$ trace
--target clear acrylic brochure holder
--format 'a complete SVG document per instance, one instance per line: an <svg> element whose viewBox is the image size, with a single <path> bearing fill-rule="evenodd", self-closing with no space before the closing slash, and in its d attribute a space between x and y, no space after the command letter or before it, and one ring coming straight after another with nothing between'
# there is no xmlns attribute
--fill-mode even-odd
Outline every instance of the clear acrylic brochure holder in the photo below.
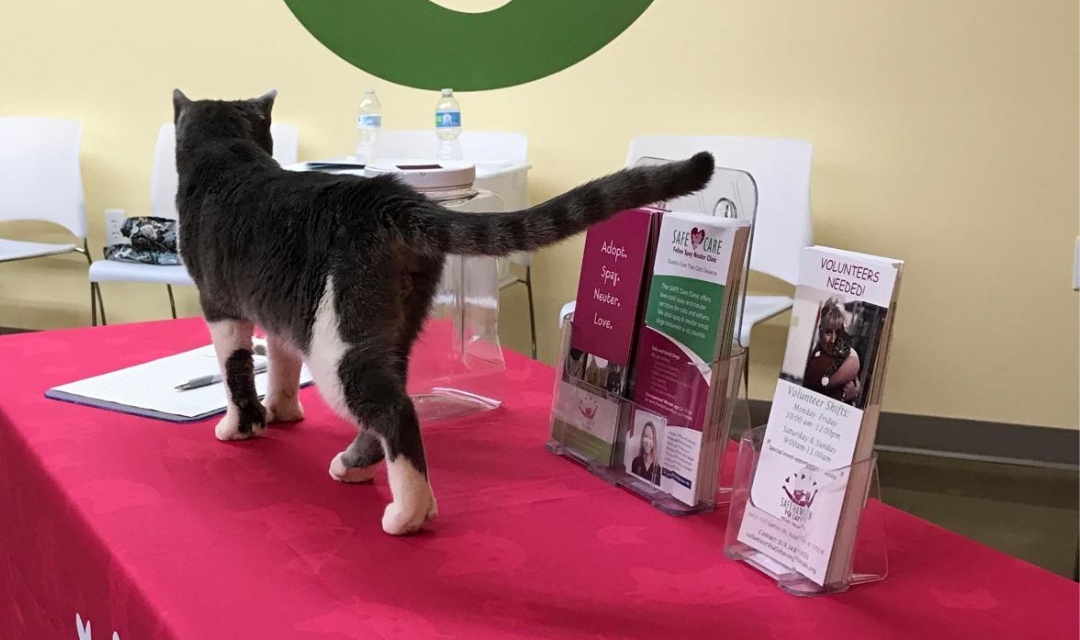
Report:
<svg viewBox="0 0 1080 640"><path fill-rule="evenodd" d="M645 476L634 473L634 461L642 452L640 435L632 433L639 410L645 416L658 413L654 407L645 407L567 373L570 340L573 328L573 318L568 318L563 327L560 357L557 364L550 421L551 438L545 446L549 451L581 466L600 478L642 498L664 513L675 516L709 512L727 503L731 494L730 474L725 475L724 462L728 448L732 425L749 425L748 405L738 396L746 365L746 351L734 343L730 357L707 364L716 386L712 391L711 416L702 435L701 458L698 463L699 472L695 481L697 500L694 505L679 499L663 488L681 480L661 463L659 472ZM612 440L611 453L607 456L607 447L599 446L605 439L591 436L596 427L594 421L606 411L607 416L617 416L618 425ZM693 368L684 379L701 379L700 386L708 388L697 367L686 365ZM699 390L698 385L684 387L679 395L687 399ZM658 434L660 463L664 460L664 427ZM705 454L712 448L714 455ZM605 404L607 409L596 409Z"/></svg>
<svg viewBox="0 0 1080 640"><path fill-rule="evenodd" d="M776 580L779 588L792 595L813 596L844 592L852 586L884 580L888 573L888 565L876 454L847 467L828 471L828 475L846 484L846 491L859 491L863 497L862 510L839 528L847 533L837 533L833 554L835 558L843 558L843 568L837 572L840 577L826 581L824 586L818 584L794 567L794 563L782 561L777 553L766 554L738 539L742 523L748 515L756 521L755 530L786 531L792 536L801 539L810 537L813 518L798 523L786 517L777 517L754 505L750 495L765 435L765 427L761 426L745 432L741 438L737 457L724 546L725 555L734 560L744 562ZM825 471L807 466L805 472L821 479Z"/></svg>
<svg viewBox="0 0 1080 640"><path fill-rule="evenodd" d="M708 185L699 191L665 202L663 207L671 210L692 212L724 218L747 220L751 222L751 235L745 258L737 325L735 329L735 336L742 336L749 278L754 236L757 230L756 215L759 196L756 181L752 175L745 170L722 166L717 166ZM654 156L642 156L635 161L635 166L658 166L673 162L675 158L662 158Z"/></svg>

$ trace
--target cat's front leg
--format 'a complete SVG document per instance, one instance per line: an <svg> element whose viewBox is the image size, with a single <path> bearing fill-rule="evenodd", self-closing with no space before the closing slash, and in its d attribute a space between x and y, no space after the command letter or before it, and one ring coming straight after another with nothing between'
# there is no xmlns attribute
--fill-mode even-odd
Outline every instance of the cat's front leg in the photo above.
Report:
<svg viewBox="0 0 1080 640"><path fill-rule="evenodd" d="M245 439L253 435L259 435L265 430L266 412L259 400L255 384L252 337L254 326L250 321L225 319L208 322L210 331L226 389L227 403L227 413L216 426L215 436L222 441Z"/></svg>
<svg viewBox="0 0 1080 640"><path fill-rule="evenodd" d="M265 400L266 418L267 423L300 421L304 418L304 410L298 398L302 361L301 355L287 343L270 333L267 337L268 374L268 386Z"/></svg>

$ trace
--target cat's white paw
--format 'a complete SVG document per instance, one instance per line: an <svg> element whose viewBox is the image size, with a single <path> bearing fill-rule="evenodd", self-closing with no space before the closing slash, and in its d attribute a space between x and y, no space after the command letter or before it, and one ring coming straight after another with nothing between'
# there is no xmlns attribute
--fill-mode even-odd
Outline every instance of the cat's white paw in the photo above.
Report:
<svg viewBox="0 0 1080 640"><path fill-rule="evenodd" d="M296 398L290 401L282 400L268 400L265 406L267 423L296 422L304 419L305 415L302 404Z"/></svg>
<svg viewBox="0 0 1080 640"><path fill-rule="evenodd" d="M371 481L377 473L379 462L365 467L350 467L346 466L342 459L344 452L341 452L334 457L330 465L329 472L330 476L335 480L345 483L362 483Z"/></svg>
<svg viewBox="0 0 1080 640"><path fill-rule="evenodd" d="M388 460L388 477L393 500L386 508L382 522L384 531L392 535L405 535L419 530L423 524L437 515L437 509L430 483L426 474L418 471L404 455L400 455L394 460Z"/></svg>
<svg viewBox="0 0 1080 640"><path fill-rule="evenodd" d="M420 500L408 505L403 501L396 501L387 505L382 521L383 530L390 535L407 535L419 531L425 523L437 517L437 508L434 498L429 491L427 500Z"/></svg>
<svg viewBox="0 0 1080 640"><path fill-rule="evenodd" d="M239 420L237 415L229 411L218 423L215 428L215 436L222 441L228 441L241 439L247 435L239 433Z"/></svg>
<svg viewBox="0 0 1080 640"><path fill-rule="evenodd" d="M228 441L243 440L254 436L258 436L264 433L266 428L265 424L253 424L250 432L241 432L240 427L240 422L238 414L230 411L219 421L215 428L215 436L222 441Z"/></svg>

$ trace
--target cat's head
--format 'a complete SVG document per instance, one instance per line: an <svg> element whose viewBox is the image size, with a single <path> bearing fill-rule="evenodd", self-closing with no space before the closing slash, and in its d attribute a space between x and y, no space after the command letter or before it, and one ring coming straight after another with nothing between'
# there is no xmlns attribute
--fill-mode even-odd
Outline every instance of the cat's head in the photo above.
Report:
<svg viewBox="0 0 1080 640"><path fill-rule="evenodd" d="M173 93L174 121L178 148L187 147L191 148L206 142L218 140L246 140L254 142L269 154L273 154L273 143L271 133L271 114L277 91L273 90L262 96L254 99L226 101L222 100L191 100L177 88Z"/></svg>

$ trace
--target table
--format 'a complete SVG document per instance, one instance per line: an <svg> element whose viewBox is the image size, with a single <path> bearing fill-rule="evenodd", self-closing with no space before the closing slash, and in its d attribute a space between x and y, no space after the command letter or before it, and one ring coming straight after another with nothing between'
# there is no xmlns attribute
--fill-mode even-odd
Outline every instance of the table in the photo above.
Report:
<svg viewBox="0 0 1080 640"><path fill-rule="evenodd" d="M510 211L528 208L527 172L531 169L531 163L511 160L482 160L465 158L461 161L475 165L475 187L497 193L503 201L506 210ZM295 171L307 171L310 163L340 163L344 164L355 163L356 159L352 157L335 157L295 163L283 167ZM361 169L336 170L335 173L363 176L365 172ZM410 158L395 158L379 157L381 161L396 160L404 161ZM434 158L430 162L438 162Z"/></svg>
<svg viewBox="0 0 1080 640"><path fill-rule="evenodd" d="M414 639L555 638L589 639L732 638L919 638L1077 638L1078 584L892 509L885 509L891 573L887 580L831 597L800 599L781 593L769 579L721 556L725 511L687 518L672 518L544 450L553 370L508 352L509 394L503 408L456 421L425 424L424 433L440 514L427 533L399 539L382 534L378 520L389 497L384 471L372 485L338 485L327 476L328 460L351 440L351 428L334 418L311 387L302 392L309 417L297 426L272 428L263 439L237 443L216 442L211 421L184 426L46 400L46 387L208 343L208 333L198 319L0 336L0 639L78 638L75 616L97 639L154 640L406 638Z"/></svg>

